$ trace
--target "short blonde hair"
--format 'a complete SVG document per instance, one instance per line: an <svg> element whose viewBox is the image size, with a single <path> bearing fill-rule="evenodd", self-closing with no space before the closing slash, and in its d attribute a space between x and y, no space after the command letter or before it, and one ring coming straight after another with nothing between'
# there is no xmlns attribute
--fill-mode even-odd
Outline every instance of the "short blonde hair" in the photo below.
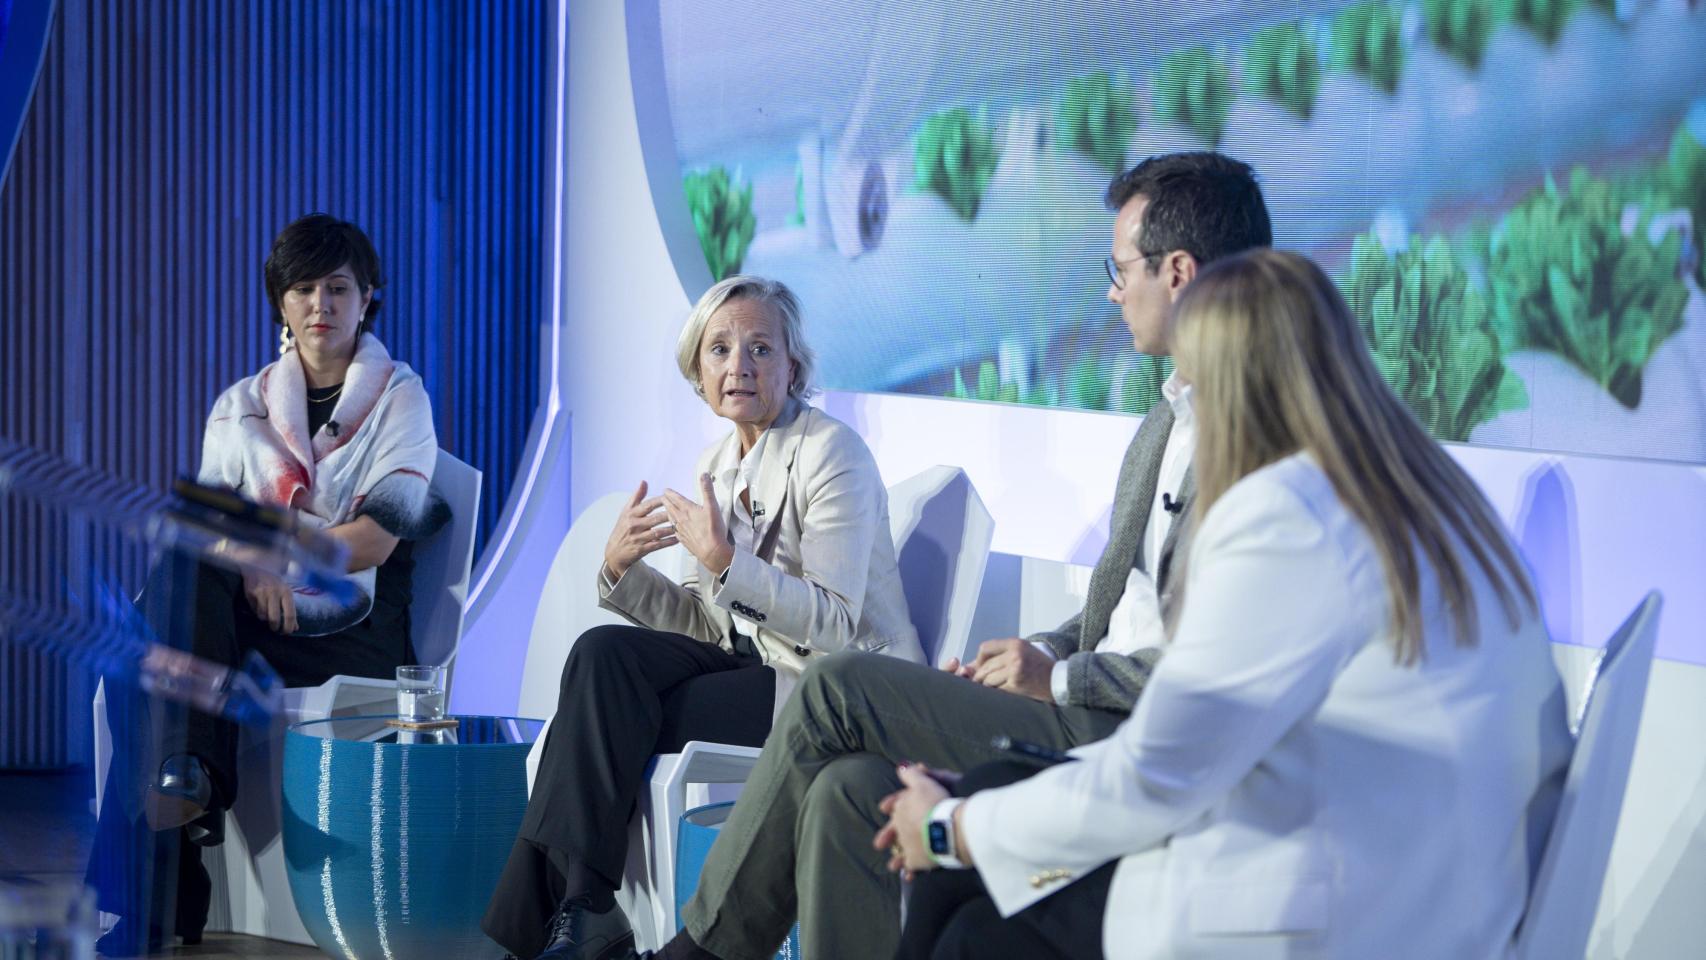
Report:
<svg viewBox="0 0 1706 960"><path fill-rule="evenodd" d="M679 371L699 395L703 397L699 352L705 328L712 316L726 303L737 300L750 300L765 304L781 324L784 349L794 364L794 372L788 388L789 395L797 399L806 399L814 394L815 353L804 340L802 315L798 299L788 287L779 281L748 275L734 275L714 284L696 303L679 335L676 355Z"/></svg>

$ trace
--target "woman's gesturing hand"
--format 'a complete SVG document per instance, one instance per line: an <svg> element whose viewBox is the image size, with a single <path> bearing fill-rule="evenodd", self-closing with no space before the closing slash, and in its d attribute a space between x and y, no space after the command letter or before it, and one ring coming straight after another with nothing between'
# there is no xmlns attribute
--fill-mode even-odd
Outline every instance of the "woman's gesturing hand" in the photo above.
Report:
<svg viewBox="0 0 1706 960"><path fill-rule="evenodd" d="M284 634L294 633L298 627L292 588L280 578L260 571L247 571L242 575L245 595L253 611L273 632Z"/></svg>
<svg viewBox="0 0 1706 960"><path fill-rule="evenodd" d="M619 516L605 548L604 564L612 579L619 580L633 563L652 552L669 547L677 542L675 532L668 524L669 518L663 510L664 502L662 497L646 498L647 484L642 480Z"/></svg>
<svg viewBox="0 0 1706 960"><path fill-rule="evenodd" d="M729 541L721 509L709 474L700 474L700 490L704 504L696 503L674 490L666 489L663 499L664 505L681 543L714 575L721 575L733 561L733 549Z"/></svg>

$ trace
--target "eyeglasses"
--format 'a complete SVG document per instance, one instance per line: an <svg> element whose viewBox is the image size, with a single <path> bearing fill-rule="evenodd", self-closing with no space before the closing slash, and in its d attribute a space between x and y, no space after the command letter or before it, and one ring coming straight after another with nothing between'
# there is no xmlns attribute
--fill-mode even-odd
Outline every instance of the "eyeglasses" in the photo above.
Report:
<svg viewBox="0 0 1706 960"><path fill-rule="evenodd" d="M1147 253L1141 253L1136 257L1123 261L1117 260L1110 255L1105 258L1104 263L1105 269L1110 281L1115 289L1123 290L1125 286L1123 271L1127 266L1142 261L1151 261L1164 256L1164 252L1158 251Z"/></svg>

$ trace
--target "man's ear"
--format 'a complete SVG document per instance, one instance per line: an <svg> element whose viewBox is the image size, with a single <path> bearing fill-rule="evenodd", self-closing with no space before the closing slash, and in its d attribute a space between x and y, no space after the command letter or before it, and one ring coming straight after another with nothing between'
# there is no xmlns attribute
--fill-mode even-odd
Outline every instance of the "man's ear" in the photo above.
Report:
<svg viewBox="0 0 1706 960"><path fill-rule="evenodd" d="M1197 261L1191 254L1182 250L1175 250L1168 254L1165 263L1169 293L1174 299L1194 280L1198 267Z"/></svg>

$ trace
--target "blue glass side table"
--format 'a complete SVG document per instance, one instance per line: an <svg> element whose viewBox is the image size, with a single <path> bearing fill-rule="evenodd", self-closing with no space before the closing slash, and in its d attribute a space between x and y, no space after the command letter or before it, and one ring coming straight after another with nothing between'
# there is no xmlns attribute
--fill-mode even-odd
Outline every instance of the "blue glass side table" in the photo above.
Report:
<svg viewBox="0 0 1706 960"><path fill-rule="evenodd" d="M288 729L284 748L282 837L290 887L301 921L316 944L329 955L357 960L499 957L504 951L480 932L479 923L518 832L527 800L525 760L544 723L532 719L462 716L448 729L414 732L386 725L387 717L357 716L299 723Z"/></svg>

